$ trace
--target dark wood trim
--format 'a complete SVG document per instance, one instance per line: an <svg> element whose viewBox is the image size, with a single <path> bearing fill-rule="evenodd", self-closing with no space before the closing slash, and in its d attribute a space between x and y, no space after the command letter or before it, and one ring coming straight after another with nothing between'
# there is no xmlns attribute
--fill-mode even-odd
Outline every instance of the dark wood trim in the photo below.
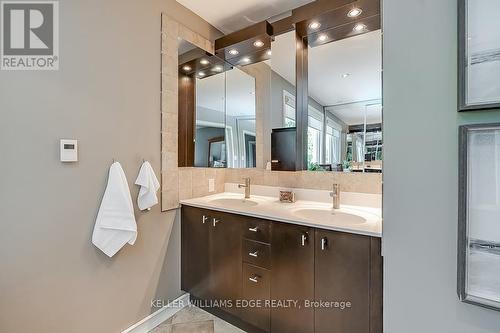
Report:
<svg viewBox="0 0 500 333"><path fill-rule="evenodd" d="M302 38L296 31L296 101L296 164L296 171L308 170L307 157L308 125L308 104L309 99L308 86L308 43L306 38Z"/></svg>
<svg viewBox="0 0 500 333"><path fill-rule="evenodd" d="M194 142L196 97L196 80L194 72L192 75L183 75L179 74L178 81L178 167L190 167L194 166L195 144Z"/></svg>
<svg viewBox="0 0 500 333"><path fill-rule="evenodd" d="M370 257L371 255L370 264L370 333L383 333L383 258L381 254L381 239L372 237L370 245Z"/></svg>

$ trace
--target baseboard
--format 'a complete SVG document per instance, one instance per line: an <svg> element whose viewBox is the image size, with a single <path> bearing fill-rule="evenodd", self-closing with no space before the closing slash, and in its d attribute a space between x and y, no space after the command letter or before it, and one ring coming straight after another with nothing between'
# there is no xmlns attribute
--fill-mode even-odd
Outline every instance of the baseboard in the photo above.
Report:
<svg viewBox="0 0 500 333"><path fill-rule="evenodd" d="M190 294L186 293L150 315L122 332L123 333L147 333L159 325L166 320L171 317L180 310L189 304L189 295Z"/></svg>

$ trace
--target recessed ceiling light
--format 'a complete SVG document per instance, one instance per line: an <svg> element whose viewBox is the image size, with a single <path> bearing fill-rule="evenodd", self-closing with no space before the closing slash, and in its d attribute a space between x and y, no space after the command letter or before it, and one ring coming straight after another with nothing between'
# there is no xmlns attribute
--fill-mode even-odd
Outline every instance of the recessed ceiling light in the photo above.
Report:
<svg viewBox="0 0 500 333"><path fill-rule="evenodd" d="M198 74L201 78L202 77L206 75L204 72L198 72Z"/></svg>
<svg viewBox="0 0 500 333"><path fill-rule="evenodd" d="M264 42L260 41L262 40L258 40L253 43L254 46L259 48L263 46L264 46Z"/></svg>
<svg viewBox="0 0 500 333"><path fill-rule="evenodd" d="M204 65L208 65L209 63L210 62L206 59L201 59L200 62L200 64Z"/></svg>
<svg viewBox="0 0 500 333"><path fill-rule="evenodd" d="M352 18L357 17L362 13L362 9L358 8L354 8L352 9L348 12L347 16Z"/></svg>
<svg viewBox="0 0 500 333"><path fill-rule="evenodd" d="M191 71L192 68L190 66L186 65L183 67L183 70L187 72L190 71Z"/></svg>
<svg viewBox="0 0 500 333"><path fill-rule="evenodd" d="M318 22L314 21L315 22L311 22L309 25L309 28L313 30L316 30L320 28L321 26L322 25Z"/></svg>
<svg viewBox="0 0 500 333"><path fill-rule="evenodd" d="M328 38L329 37L325 34L321 34L320 36L319 34L318 41L323 42L327 40Z"/></svg>
<svg viewBox="0 0 500 333"><path fill-rule="evenodd" d="M344 73L343 75L342 73L342 78L346 78L350 76L352 74L348 73Z"/></svg>
<svg viewBox="0 0 500 333"><path fill-rule="evenodd" d="M249 57L245 57L241 59L242 61L242 62L246 63L250 62L250 58Z"/></svg>
<svg viewBox="0 0 500 333"><path fill-rule="evenodd" d="M366 30L367 26L365 24L359 23L355 25L353 29L356 32L361 32L365 30Z"/></svg>
<svg viewBox="0 0 500 333"><path fill-rule="evenodd" d="M218 65L214 67L213 66L213 71L220 72L223 70L222 66Z"/></svg>
<svg viewBox="0 0 500 333"><path fill-rule="evenodd" d="M272 54L272 51L270 50L269 50L265 53L269 56L273 55Z"/></svg>
<svg viewBox="0 0 500 333"><path fill-rule="evenodd" d="M239 53L239 51L235 49L232 49L227 52L231 55L238 55Z"/></svg>

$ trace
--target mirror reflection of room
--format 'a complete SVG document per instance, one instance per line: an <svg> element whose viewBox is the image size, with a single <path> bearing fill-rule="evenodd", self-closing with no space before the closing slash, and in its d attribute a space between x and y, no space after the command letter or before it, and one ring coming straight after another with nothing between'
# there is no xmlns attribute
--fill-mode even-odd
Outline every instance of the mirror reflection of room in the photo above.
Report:
<svg viewBox="0 0 500 333"><path fill-rule="evenodd" d="M353 33L351 37L338 40L329 40L326 34L319 36L320 41L309 41L308 58L308 111L307 150L308 170L340 171L351 172L381 172L383 151L382 130L382 109L381 98L382 94L381 73L381 30L368 32L361 30L359 34ZM295 46L295 31L276 37L272 45L272 61L273 79L272 83L273 109L282 111L272 117L273 130L280 127L291 128L295 126L295 57L293 53Z"/></svg>

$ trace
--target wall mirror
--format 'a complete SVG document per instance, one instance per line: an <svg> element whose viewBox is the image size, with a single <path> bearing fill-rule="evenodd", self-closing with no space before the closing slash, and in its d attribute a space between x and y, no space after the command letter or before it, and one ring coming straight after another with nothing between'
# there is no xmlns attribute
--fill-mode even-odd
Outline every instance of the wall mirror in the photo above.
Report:
<svg viewBox="0 0 500 333"><path fill-rule="evenodd" d="M381 73L382 59L381 29L338 40L329 40L328 33L318 35L317 41L309 41L308 58L308 93L309 97L307 155L309 170L325 170L363 172L382 172L383 143L382 138L382 105L381 101L382 91Z"/></svg>
<svg viewBox="0 0 500 333"><path fill-rule="evenodd" d="M186 41L180 39L178 44L179 106L179 167L186 167L240 168L255 167L256 155L256 133L255 78L236 67L231 65L223 60L202 50Z"/></svg>

